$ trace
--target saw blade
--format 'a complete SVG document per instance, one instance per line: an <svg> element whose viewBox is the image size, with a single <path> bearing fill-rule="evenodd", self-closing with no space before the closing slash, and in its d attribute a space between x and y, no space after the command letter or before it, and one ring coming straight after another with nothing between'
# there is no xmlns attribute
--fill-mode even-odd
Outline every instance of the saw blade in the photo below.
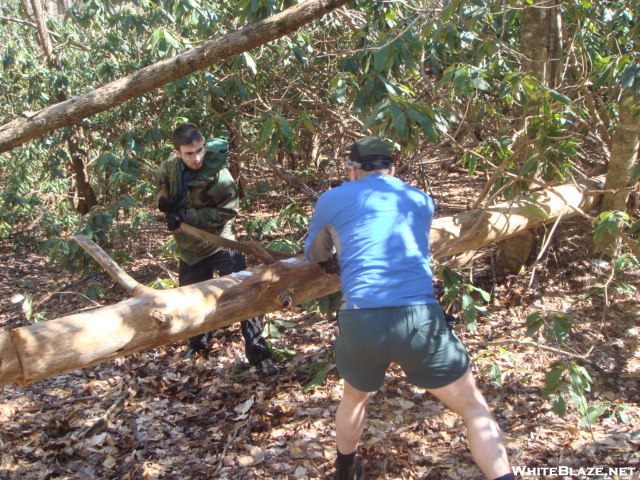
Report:
<svg viewBox="0 0 640 480"><path fill-rule="evenodd" d="M181 222L177 230L196 238L209 244L221 248L250 256L258 259L265 263L271 263L275 260L279 260L296 257L297 254L282 252L264 248L254 242L253 245L246 244L229 239L220 236L200 229L185 223Z"/></svg>

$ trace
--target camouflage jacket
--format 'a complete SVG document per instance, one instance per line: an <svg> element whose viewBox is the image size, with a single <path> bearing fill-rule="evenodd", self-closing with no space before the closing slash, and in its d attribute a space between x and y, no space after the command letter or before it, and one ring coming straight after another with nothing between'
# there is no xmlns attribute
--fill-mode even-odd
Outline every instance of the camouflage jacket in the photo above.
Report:
<svg viewBox="0 0 640 480"><path fill-rule="evenodd" d="M185 196L182 189L184 168L182 160L173 154L160 165L156 173L156 184L159 190L158 199L163 193L163 186L167 186L171 199L179 199L178 208L185 223L206 231L231 239L235 239L233 219L238 213L239 205L239 197L238 188L227 167L228 165L226 157L228 146L227 142L221 139L214 139L205 143L205 155L202 167L195 172L195 176L188 182L188 191ZM177 231L173 233L177 247L177 252L181 260L191 265L219 251L221 247L216 247Z"/></svg>

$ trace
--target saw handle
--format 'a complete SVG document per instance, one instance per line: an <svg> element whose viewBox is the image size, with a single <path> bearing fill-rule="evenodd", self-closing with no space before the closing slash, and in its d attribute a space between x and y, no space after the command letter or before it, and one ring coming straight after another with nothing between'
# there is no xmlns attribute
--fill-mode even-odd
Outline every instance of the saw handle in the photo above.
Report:
<svg viewBox="0 0 640 480"><path fill-rule="evenodd" d="M163 184L161 188L161 195L158 200L158 209L165 214L174 213L178 214L178 204L179 202L169 197L169 188L167 184Z"/></svg>

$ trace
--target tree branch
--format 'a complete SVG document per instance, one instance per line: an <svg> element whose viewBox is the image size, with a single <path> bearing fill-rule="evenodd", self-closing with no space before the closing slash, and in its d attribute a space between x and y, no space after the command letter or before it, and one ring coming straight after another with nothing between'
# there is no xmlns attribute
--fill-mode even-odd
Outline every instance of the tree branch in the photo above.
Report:
<svg viewBox="0 0 640 480"><path fill-rule="evenodd" d="M293 32L301 27L346 4L350 0L307 0L268 18L229 34L219 39L210 40L198 47L186 51L172 58L160 61L89 92L18 118L0 127L0 153L7 151L25 142L57 129L75 124L85 118L117 106L129 100L190 74L208 67L220 61L282 37Z"/></svg>
<svg viewBox="0 0 640 480"><path fill-rule="evenodd" d="M19 19L9 17L1 16L0 15L0 20L21 24L37 29L38 27L37 25L31 22ZM48 34L57 38L61 38L61 36L57 33L50 30L46 30Z"/></svg>

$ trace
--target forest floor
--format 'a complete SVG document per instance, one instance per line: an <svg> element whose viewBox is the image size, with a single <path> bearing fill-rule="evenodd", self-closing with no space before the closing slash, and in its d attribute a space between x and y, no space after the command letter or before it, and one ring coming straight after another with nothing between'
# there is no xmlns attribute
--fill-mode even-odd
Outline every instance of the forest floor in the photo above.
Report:
<svg viewBox="0 0 640 480"><path fill-rule="evenodd" d="M184 361L185 341L22 386L12 385L0 390L0 479L332 479L335 455L333 420L342 385L333 363L332 345L337 325L317 312L297 308L267 316L274 325L289 321L279 338L268 338L276 352L281 373L267 378L244 364L243 346L238 326L219 332L206 355ZM492 293L487 315L479 318L475 333L459 323L454 328L470 351L474 373L502 429L512 465L531 469L524 478L640 478L640 268L612 276L612 265L590 258L587 248L591 240L583 219L563 221L534 273L529 267L523 273L495 278L489 255L463 270L476 285ZM366 429L359 452L369 479L481 479L481 474L472 462L461 420L424 393L406 383L398 368L391 368L382 388L371 398ZM30 324L22 309L31 297L33 312L52 319L96 305L85 296L91 286L100 285L106 295L96 301L106 306L128 298L125 291L102 272L86 279L49 260L29 238L18 235L0 242L2 269L0 280L0 328L9 329ZM571 359L586 367L594 381L586 397L590 407L602 406L606 412L592 425L584 425L568 395L566 418L554 414L552 402L541 397L551 363ZM149 224L139 236L122 247L133 260L121 266L136 279L147 284L177 271L176 262L161 251L167 235L163 224ZM563 344L539 338L540 345L555 347L573 357L524 344L526 315L537 311L570 313L576 322ZM434 162L427 173L436 183L427 186L440 208L438 217L469 207L477 189ZM261 204L261 214L278 214L279 196L297 196L284 188ZM328 372L323 382L307 388L317 372ZM565 466L565 476L540 469ZM609 468L626 468L618 477ZM588 363L576 358L586 354Z"/></svg>

